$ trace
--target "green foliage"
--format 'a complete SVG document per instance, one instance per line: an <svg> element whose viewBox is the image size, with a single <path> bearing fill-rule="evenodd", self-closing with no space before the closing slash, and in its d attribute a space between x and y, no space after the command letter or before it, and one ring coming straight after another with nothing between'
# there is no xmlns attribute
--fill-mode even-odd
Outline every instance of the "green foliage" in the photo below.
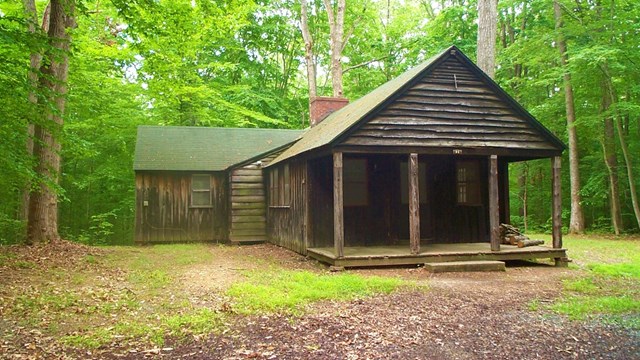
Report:
<svg viewBox="0 0 640 360"><path fill-rule="evenodd" d="M317 274L306 271L274 270L267 272L247 272L248 281L234 284L226 293L234 299L234 310L243 314L284 311L289 312L297 312L306 304L321 300L345 300L382 293L390 293L399 287L408 284L398 279L377 277L365 277L349 273L333 274Z"/></svg>

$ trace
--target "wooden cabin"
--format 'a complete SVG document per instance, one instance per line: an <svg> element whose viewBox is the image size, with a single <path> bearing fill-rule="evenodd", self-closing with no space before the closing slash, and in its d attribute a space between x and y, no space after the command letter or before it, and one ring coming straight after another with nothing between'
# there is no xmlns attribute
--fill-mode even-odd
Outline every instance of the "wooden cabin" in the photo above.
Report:
<svg viewBox="0 0 640 360"><path fill-rule="evenodd" d="M135 242L141 243L183 242L202 241L246 243L266 241L266 208L262 168L288 145L297 139L303 132L298 130L252 129L158 126L140 126L138 130L134 164L136 183L136 209Z"/></svg>
<svg viewBox="0 0 640 360"><path fill-rule="evenodd" d="M486 75L456 47L452 47L351 103L341 98L315 98L311 105L311 127L303 132L280 130L140 127L136 152L136 240L143 242L209 240L238 242L247 241L268 241L335 266L368 266L416 264L447 261L551 258L563 264L567 252L562 248L560 206L560 157L566 146ZM508 164L515 162L550 157L553 183L553 245L522 248L500 244L499 223L509 223Z"/></svg>
<svg viewBox="0 0 640 360"><path fill-rule="evenodd" d="M270 195L267 216L268 238L274 243L336 266L368 266L413 264L439 261L547 258L562 259L567 255L561 245L560 202L560 157L566 146L526 111L456 47L452 47L383 85L351 104L332 103L331 99L321 98L311 112L313 118L316 109L339 109L320 121L312 121L313 126L295 143L272 161L265 169ZM551 247L540 246L522 249L500 244L499 223L509 223L508 164L539 158L552 158L553 186L553 243Z"/></svg>

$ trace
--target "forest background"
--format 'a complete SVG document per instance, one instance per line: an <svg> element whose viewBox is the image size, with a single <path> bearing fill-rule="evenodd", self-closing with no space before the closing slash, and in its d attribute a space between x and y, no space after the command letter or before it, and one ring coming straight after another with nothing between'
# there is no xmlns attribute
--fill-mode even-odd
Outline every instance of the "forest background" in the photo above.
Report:
<svg viewBox="0 0 640 360"><path fill-rule="evenodd" d="M129 244L133 242L134 192L133 153L138 125L298 128L308 127L308 89L300 2L291 0L175 0L167 1L85 0L75 3L75 26L70 30L69 65L63 127L51 130L61 145L61 174L58 180L43 176L27 148L30 138L29 123L38 123L44 105L56 111L45 90L32 81L31 55L53 50L46 34L25 9L30 0L0 2L0 244L24 242L26 231L25 191L46 184L57 189L59 234L64 238L90 244ZM579 188L571 195L569 166L563 166L563 223L569 226L571 199L578 197L586 231L620 234L638 232L640 220L634 210L634 194L640 185L633 164L640 152L640 6L636 0L502 0L498 1L495 80L548 128L568 143L568 129L576 129L576 158ZM352 101L454 43L473 59L476 53L478 6L476 0L349 0L345 8L341 69L344 95ZM529 231L551 231L550 166L547 159L510 165L512 223ZM331 26L325 1L309 0L306 7L315 63L318 95L332 95ZM572 91L576 120L567 126L567 90ZM36 1L36 11L40 19L48 3ZM34 96L42 100L40 106L34 106ZM564 163L569 164L567 150Z"/></svg>

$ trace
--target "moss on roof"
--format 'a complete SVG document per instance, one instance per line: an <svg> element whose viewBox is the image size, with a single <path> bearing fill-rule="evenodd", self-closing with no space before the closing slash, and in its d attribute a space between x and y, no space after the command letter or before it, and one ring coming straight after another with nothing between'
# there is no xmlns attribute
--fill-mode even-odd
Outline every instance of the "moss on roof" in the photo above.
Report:
<svg viewBox="0 0 640 360"><path fill-rule="evenodd" d="M210 171L222 171L249 160L258 158L293 142L303 134L304 130L236 128L186 127L180 126L139 126L134 161L134 170Z"/></svg>

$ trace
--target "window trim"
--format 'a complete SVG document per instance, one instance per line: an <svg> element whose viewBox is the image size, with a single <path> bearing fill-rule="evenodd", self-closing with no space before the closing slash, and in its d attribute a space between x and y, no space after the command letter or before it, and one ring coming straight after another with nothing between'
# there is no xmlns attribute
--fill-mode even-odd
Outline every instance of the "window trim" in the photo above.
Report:
<svg viewBox="0 0 640 360"><path fill-rule="evenodd" d="M482 183L481 179L482 173L481 169L482 163L478 160L474 160L470 159L468 160L460 160L456 161L455 176L455 189L456 205L461 206L482 206L483 204L481 187ZM475 170L476 173L465 174L465 180L460 179L460 169L471 170ZM467 200L468 196L470 193L470 188L476 191L476 197L475 201ZM465 198L462 202L460 198L461 186L465 186Z"/></svg>
<svg viewBox="0 0 640 360"><path fill-rule="evenodd" d="M365 207L370 206L370 202L369 185L370 180L369 177L369 159L365 158L344 158L343 162L343 189L347 189L348 184L353 184L359 188L364 189L364 197L363 201L361 201L350 203L348 197L343 195L343 207ZM360 162L364 162L364 171L362 175L363 178L359 181L354 181L353 179L349 179L348 170L346 171L344 170L350 167L350 163Z"/></svg>
<svg viewBox="0 0 640 360"><path fill-rule="evenodd" d="M204 174L201 173L197 174L191 174L190 191L190 208L212 208L213 204L211 184L212 184L211 178L211 174ZM209 185L207 189L194 189L194 177L204 177L207 176ZM208 204L194 204L194 193L209 193L208 200L209 198Z"/></svg>
<svg viewBox="0 0 640 360"><path fill-rule="evenodd" d="M290 208L291 200L290 171L288 163L272 168L269 174L269 195L268 204L269 208Z"/></svg>

